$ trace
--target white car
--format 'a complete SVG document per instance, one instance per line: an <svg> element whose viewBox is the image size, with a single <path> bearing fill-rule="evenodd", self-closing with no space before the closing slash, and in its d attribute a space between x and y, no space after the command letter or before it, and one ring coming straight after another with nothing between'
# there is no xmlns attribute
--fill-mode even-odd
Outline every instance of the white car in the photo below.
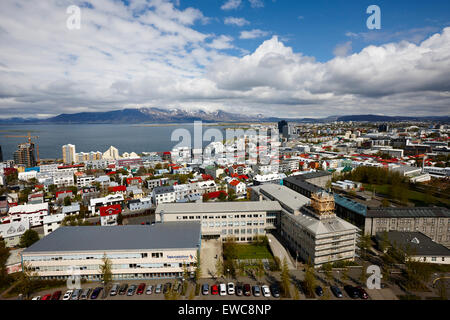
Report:
<svg viewBox="0 0 450 320"><path fill-rule="evenodd" d="M146 290L146 294L149 295L151 295L153 291L153 285L149 285Z"/></svg>
<svg viewBox="0 0 450 320"><path fill-rule="evenodd" d="M263 285L262 288L262 292L264 297L269 297L271 296L269 286L265 285Z"/></svg>
<svg viewBox="0 0 450 320"><path fill-rule="evenodd" d="M36 296L31 299L33 300L41 300L41 297L40 296Z"/></svg>
<svg viewBox="0 0 450 320"><path fill-rule="evenodd" d="M230 295L234 295L235 293L235 287L234 283L230 282L227 284L228 294Z"/></svg>
<svg viewBox="0 0 450 320"><path fill-rule="evenodd" d="M71 297L73 293L73 290L68 290L64 295L62 300L69 300Z"/></svg>
<svg viewBox="0 0 450 320"><path fill-rule="evenodd" d="M227 295L226 285L224 283L220 283L219 288L219 294L222 296Z"/></svg>

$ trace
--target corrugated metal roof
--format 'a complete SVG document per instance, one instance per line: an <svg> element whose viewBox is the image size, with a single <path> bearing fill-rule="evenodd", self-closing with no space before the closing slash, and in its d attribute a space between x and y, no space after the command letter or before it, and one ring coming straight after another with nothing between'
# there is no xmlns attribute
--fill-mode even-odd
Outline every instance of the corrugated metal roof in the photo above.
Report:
<svg viewBox="0 0 450 320"><path fill-rule="evenodd" d="M153 225L98 226L76 226L60 227L28 248L24 250L23 254L27 254L51 252L71 252L126 250L178 249L189 248L196 248L200 241L201 229L200 222L167 222Z"/></svg>

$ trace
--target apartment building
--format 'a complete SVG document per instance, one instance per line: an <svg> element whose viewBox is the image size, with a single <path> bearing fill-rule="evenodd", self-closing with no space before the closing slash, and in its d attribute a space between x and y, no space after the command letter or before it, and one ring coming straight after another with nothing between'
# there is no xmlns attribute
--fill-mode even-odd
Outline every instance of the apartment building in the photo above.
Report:
<svg viewBox="0 0 450 320"><path fill-rule="evenodd" d="M58 214L56 214L45 216L43 220L44 234L44 236L46 236L61 226L61 223L64 219L66 215L62 213Z"/></svg>
<svg viewBox="0 0 450 320"><path fill-rule="evenodd" d="M89 209L92 215L99 215L100 213L100 207L102 207L119 204L122 205L124 201L124 198L122 194L116 194L112 195L109 195L105 197L97 198L90 199Z"/></svg>
<svg viewBox="0 0 450 320"><path fill-rule="evenodd" d="M111 262L113 280L138 279L158 279L181 278L183 274L183 264L188 265L188 271L194 271L197 252L200 248L201 230L199 222L185 222L183 223L168 223L151 225L101 226L88 226L60 227L22 252L22 261L30 266L32 271L36 273L38 278L45 279L66 279L73 274L73 266L77 266L81 278L92 281L101 281L100 268L104 254Z"/></svg>
<svg viewBox="0 0 450 320"><path fill-rule="evenodd" d="M76 153L76 149L75 145L69 144L62 146L63 162L66 164L71 164L77 162Z"/></svg>
<svg viewBox="0 0 450 320"><path fill-rule="evenodd" d="M281 205L275 201L262 201L260 202L227 202L219 203L215 202L195 203L181 203L161 204L157 206L155 213L155 221L164 223L171 222L197 221L201 223L202 237L206 239L221 239L224 241L228 238L233 238L239 242L249 242L253 240L258 236L265 235L267 231L275 229L276 216L281 212Z"/></svg>
<svg viewBox="0 0 450 320"><path fill-rule="evenodd" d="M77 177L77 187L80 188L88 187L92 185L95 182L96 178L95 176L89 175L85 175L87 176L83 176Z"/></svg>
<svg viewBox="0 0 450 320"><path fill-rule="evenodd" d="M31 227L40 226L43 224L43 217L49 214L49 203L40 203L38 204L29 204L21 205L10 207L9 211L7 216L1 218L2 224L6 221L15 222L21 222L25 220L29 221Z"/></svg>

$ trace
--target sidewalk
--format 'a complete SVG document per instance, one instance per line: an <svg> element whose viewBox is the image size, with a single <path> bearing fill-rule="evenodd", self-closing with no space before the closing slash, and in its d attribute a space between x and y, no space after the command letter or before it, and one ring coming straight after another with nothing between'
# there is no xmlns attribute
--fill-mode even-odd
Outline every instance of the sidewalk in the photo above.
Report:
<svg viewBox="0 0 450 320"><path fill-rule="evenodd" d="M267 234L267 237L269 241L270 250L271 249L273 254L279 258L282 265L285 257L289 265L288 266L289 270L296 270L294 263L291 258L289 254L286 250L276 238L271 234Z"/></svg>

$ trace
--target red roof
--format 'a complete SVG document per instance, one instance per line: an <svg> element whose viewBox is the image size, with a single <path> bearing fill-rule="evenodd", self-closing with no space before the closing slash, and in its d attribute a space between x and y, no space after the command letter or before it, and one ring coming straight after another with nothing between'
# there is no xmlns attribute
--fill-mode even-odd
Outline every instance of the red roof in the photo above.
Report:
<svg viewBox="0 0 450 320"><path fill-rule="evenodd" d="M139 181L137 182L142 183L142 179L139 177L134 177L130 178L127 178L127 185L128 185L133 181Z"/></svg>
<svg viewBox="0 0 450 320"><path fill-rule="evenodd" d="M118 173L116 171L112 171L108 173L106 174L108 175L112 175Z"/></svg>
<svg viewBox="0 0 450 320"><path fill-rule="evenodd" d="M211 199L218 198L221 193L225 194L226 197L228 195L225 191L221 190L222 191L217 191L205 194L209 197L207 198Z"/></svg>
<svg viewBox="0 0 450 320"><path fill-rule="evenodd" d="M100 216L109 216L118 214L122 212L121 205L119 204L115 204L117 205L113 205L102 207L99 208L100 212Z"/></svg>
<svg viewBox="0 0 450 320"><path fill-rule="evenodd" d="M236 186L240 183L242 183L238 180L232 180L229 184L233 186Z"/></svg>
<svg viewBox="0 0 450 320"><path fill-rule="evenodd" d="M118 186L110 187L108 188L109 192L126 192L126 186L124 186L120 185L122 186Z"/></svg>
<svg viewBox="0 0 450 320"><path fill-rule="evenodd" d="M70 190L66 190L64 191L60 191L56 192L56 198L58 198L60 194L71 194L72 196L72 191Z"/></svg>
<svg viewBox="0 0 450 320"><path fill-rule="evenodd" d="M206 174L202 174L202 179L206 181L207 180L214 180L214 178L210 175Z"/></svg>
<svg viewBox="0 0 450 320"><path fill-rule="evenodd" d="M84 167L84 164L81 164L77 165L68 165L58 166L58 169L75 168L79 168Z"/></svg>

